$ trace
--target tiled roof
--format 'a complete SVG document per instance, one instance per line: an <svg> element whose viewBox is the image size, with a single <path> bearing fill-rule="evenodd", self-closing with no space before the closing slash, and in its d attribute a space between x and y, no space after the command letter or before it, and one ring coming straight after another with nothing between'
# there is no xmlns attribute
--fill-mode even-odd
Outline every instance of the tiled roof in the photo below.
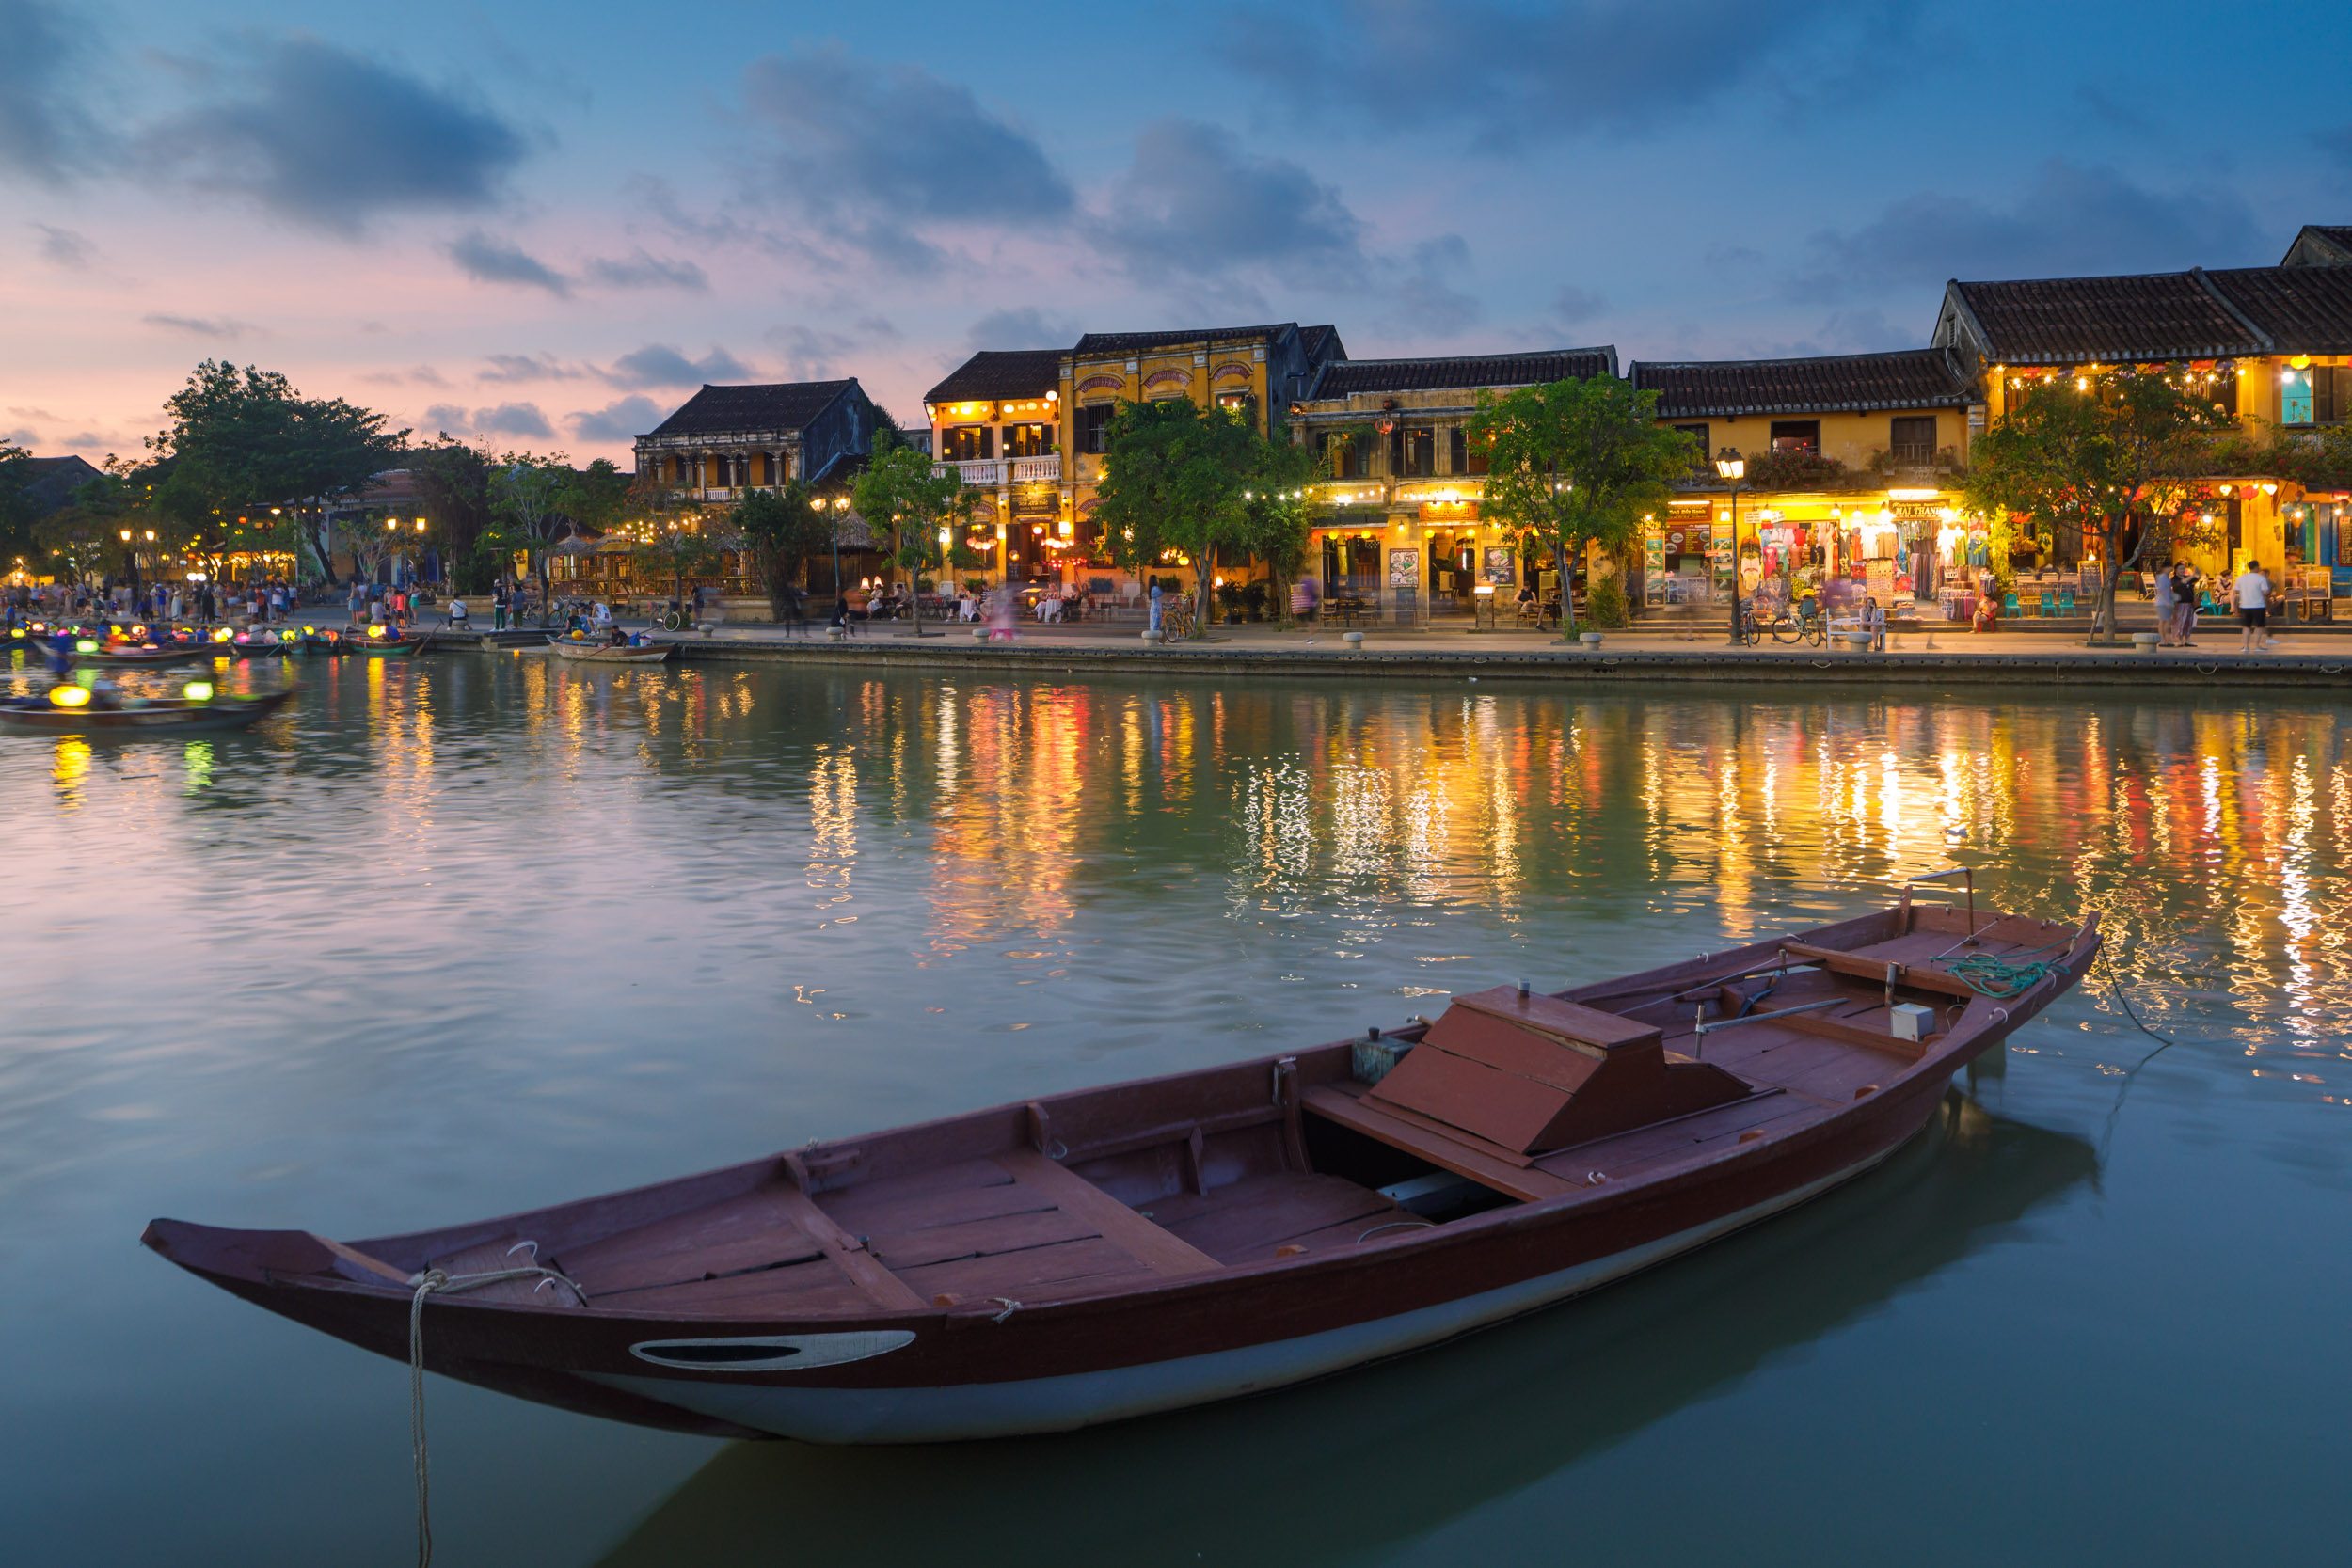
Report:
<svg viewBox="0 0 2352 1568"><path fill-rule="evenodd" d="M1344 348L1338 341L1335 325L1320 325L1301 327L1299 331L1302 350L1309 363L1312 364L1325 357L1343 359L1347 356Z"/></svg>
<svg viewBox="0 0 2352 1568"><path fill-rule="evenodd" d="M2344 264L2352 262L2352 226L2305 225L2280 264L2285 266Z"/></svg>
<svg viewBox="0 0 2352 1568"><path fill-rule="evenodd" d="M655 436L718 435L739 432L803 429L856 382L852 379L808 383L718 386L707 385L651 434Z"/></svg>
<svg viewBox="0 0 2352 1568"><path fill-rule="evenodd" d="M2205 275L2235 309L2271 340L2275 352L2331 354L2352 353L2352 265L2233 269L2213 272Z"/></svg>
<svg viewBox="0 0 2352 1568"><path fill-rule="evenodd" d="M924 395L930 404L1041 398L1057 388L1062 350L1028 350L1025 351L981 351L974 355Z"/></svg>
<svg viewBox="0 0 2352 1568"><path fill-rule="evenodd" d="M1285 333L1296 330L1296 323L1286 323L1263 325L1132 333L1085 334L1071 352L1076 356L1134 354L1213 340L1222 341L1256 338L1273 341Z"/></svg>
<svg viewBox="0 0 2352 1568"><path fill-rule="evenodd" d="M1956 282L1950 286L1982 331L1988 356L1994 362L2013 364L2138 361L2209 358L2264 352L2264 344L2193 272L2001 282Z"/></svg>
<svg viewBox="0 0 2352 1568"><path fill-rule="evenodd" d="M1614 372L1616 359L1613 345L1522 354L1380 360L1335 360L1325 367L1310 396L1316 401L1375 393L1523 387Z"/></svg>
<svg viewBox="0 0 2352 1568"><path fill-rule="evenodd" d="M1974 388L1944 349L1930 349L1849 356L1754 361L1637 362L1630 369L1635 388L1660 392L1658 414L1662 418L1947 407L1973 401Z"/></svg>

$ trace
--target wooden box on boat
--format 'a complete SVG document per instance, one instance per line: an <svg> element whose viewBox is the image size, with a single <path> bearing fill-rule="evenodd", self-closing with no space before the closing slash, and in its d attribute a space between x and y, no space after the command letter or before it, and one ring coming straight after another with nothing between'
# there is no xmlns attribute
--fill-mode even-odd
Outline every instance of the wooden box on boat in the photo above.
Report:
<svg viewBox="0 0 2352 1568"><path fill-rule="evenodd" d="M1404 1054L1375 1086L1354 1076L1355 1041L1008 1105L792 1151L658 1185L458 1227L342 1243L305 1231L244 1231L157 1219L143 1240L183 1267L268 1308L387 1355L407 1355L412 1295L423 1285L422 1357L434 1370L564 1407L678 1430L848 1442L945 1440L1067 1429L1261 1391L1425 1346L1566 1299L1769 1217L1871 1168L1921 1129L1952 1072L2033 1016L2079 978L2100 946L2095 915L2077 926L1914 905L1901 905L1804 933L1549 996L1507 989L1458 997L1438 1021L1395 1032ZM1957 956L2030 963L2014 996L1982 995L1950 967ZM1926 1037L1898 1038L1889 1007L1930 1007Z"/></svg>

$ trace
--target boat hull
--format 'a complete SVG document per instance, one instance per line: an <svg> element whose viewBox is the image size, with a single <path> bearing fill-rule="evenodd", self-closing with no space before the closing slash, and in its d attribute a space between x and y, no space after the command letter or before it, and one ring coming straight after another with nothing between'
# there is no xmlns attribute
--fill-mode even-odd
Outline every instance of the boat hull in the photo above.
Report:
<svg viewBox="0 0 2352 1568"><path fill-rule="evenodd" d="M458 1379L567 1408L681 1430L849 1444L946 1441L1063 1431L1263 1392L1402 1354L1566 1301L1779 1214L1872 1169L1926 1126L1958 1069L2040 1012L2096 958L2095 920L2049 974L2009 1002L1977 997L1907 1069L1874 1053L1862 1081L1809 1094L1775 1090L1722 1108L1742 1116L1782 1092L1775 1132L1669 1133L1614 1180L1579 1146L1503 1182L1549 1172L1549 1195L1435 1224L1375 1215L1310 1248L1264 1249L1200 1271L1090 1289L1084 1283L866 1310L844 1305L785 1317L705 1305L669 1311L640 1309L617 1288L576 1310L526 1291L509 1302L431 1295L422 1314L425 1364ZM409 1300L402 1274L433 1259L531 1237L551 1258L660 1215L708 1212L790 1181L801 1195L860 1191L808 1173L829 1156L813 1148L653 1188L445 1231L353 1243L335 1258L309 1233L230 1231L157 1220L145 1240L166 1257L268 1308L386 1355L406 1357ZM1163 1133L1160 1107L1188 1092L1200 1127L1240 1128L1270 1081L1330 1085L1349 1072L1349 1043L880 1133L838 1154L888 1175L892 1138L947 1161L978 1159L1025 1137L1046 1150L1016 1160L1052 1162L1068 1129L1067 1183ZM1651 972L1642 990L1675 992L1692 975L1732 974L1772 958L1771 943ZM1809 935L1834 943L1867 935L1868 918ZM1151 1124L1122 1132L1098 1118L1116 1106ZM862 1236L839 1253L882 1271ZM1688 1117L1670 1117L1625 1134L1646 1138Z"/></svg>
<svg viewBox="0 0 2352 1568"><path fill-rule="evenodd" d="M136 738L239 730L252 726L292 699L292 689L249 701L229 700L184 707L164 706L100 711L75 709L0 708L0 733Z"/></svg>

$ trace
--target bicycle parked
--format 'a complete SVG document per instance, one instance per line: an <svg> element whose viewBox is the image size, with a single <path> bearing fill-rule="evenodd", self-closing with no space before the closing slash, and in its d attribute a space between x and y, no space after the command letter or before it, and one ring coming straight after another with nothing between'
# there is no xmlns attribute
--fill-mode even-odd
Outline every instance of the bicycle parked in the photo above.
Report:
<svg viewBox="0 0 2352 1568"><path fill-rule="evenodd" d="M1827 619L1812 597L1808 595L1802 599L1794 611L1785 610L1775 617L1769 628L1775 643L1808 643L1818 646L1825 644L1827 633Z"/></svg>

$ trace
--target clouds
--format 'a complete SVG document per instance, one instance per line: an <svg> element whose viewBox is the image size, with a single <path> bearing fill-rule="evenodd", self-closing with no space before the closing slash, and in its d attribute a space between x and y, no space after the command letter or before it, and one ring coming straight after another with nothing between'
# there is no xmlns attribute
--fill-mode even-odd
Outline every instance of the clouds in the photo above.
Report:
<svg viewBox="0 0 2352 1568"><path fill-rule="evenodd" d="M1216 277L1239 266L1263 269L1285 281L1342 282L1360 269L1362 225L1332 188L1289 159L1247 154L1232 132L1196 121L1168 117L1148 126L1137 135L1134 164L1111 194L1107 211L1093 231L1098 246L1145 281Z"/></svg>
<svg viewBox="0 0 2352 1568"><path fill-rule="evenodd" d="M591 259L583 269L588 279L609 287L625 289L675 288L699 293L708 292L708 278L702 268L691 261L658 259L638 246L629 257L621 259Z"/></svg>
<svg viewBox="0 0 2352 1568"><path fill-rule="evenodd" d="M1574 327L1599 316L1607 308L1607 302L1599 293L1570 284L1563 284L1556 292L1551 302L1550 314L1564 325Z"/></svg>
<svg viewBox="0 0 2352 1568"><path fill-rule="evenodd" d="M1567 134L1634 131L1658 123L1661 109L1685 114L1741 90L1803 80L1808 95L1851 94L1870 84L1874 67L1915 49L1917 0L1781 0L1765 25L1748 0L1687 0L1666 6L1640 0L1573 0L1538 9L1484 0L1325 0L1297 7L1229 11L1214 53L1229 69L1262 85L1285 108L1355 128L1458 125L1478 145L1493 150Z"/></svg>
<svg viewBox="0 0 2352 1568"><path fill-rule="evenodd" d="M1923 193L1904 198L1852 230L1821 230L1809 238L1807 267L1785 286L1792 299L1831 301L1950 278L1996 279L2260 264L2269 260L2260 228L2244 199L2233 192L2195 189L2162 191L2137 185L2110 167L2082 168L2054 158L2042 164L2011 201L1995 205L1978 198Z"/></svg>
<svg viewBox="0 0 2352 1568"><path fill-rule="evenodd" d="M545 439L553 437L554 431L538 405L531 403L511 403L473 409L470 414L462 405L443 404L426 408L425 421L443 430L480 435L501 435Z"/></svg>
<svg viewBox="0 0 2352 1568"><path fill-rule="evenodd" d="M689 359L677 347L661 344L650 344L617 358L611 370L601 372L614 386L628 388L700 385L711 382L739 382L755 379L755 372L723 348L714 347L700 359Z"/></svg>
<svg viewBox="0 0 2352 1568"><path fill-rule="evenodd" d="M528 149L523 135L502 118L450 87L436 86L396 68L310 37L252 41L204 100L151 126L136 138L139 160L157 180L238 194L294 222L339 233L356 234L370 218L397 211L477 209L492 204Z"/></svg>
<svg viewBox="0 0 2352 1568"><path fill-rule="evenodd" d="M82 105L87 94L77 81L77 32L63 8L50 0L0 0L0 173L56 186L88 165L103 150L103 137Z"/></svg>
<svg viewBox="0 0 2352 1568"><path fill-rule="evenodd" d="M38 248L43 259L53 264L70 271L87 271L95 258L97 248L88 237L75 230L36 222L30 226L40 231L42 238Z"/></svg>
<svg viewBox="0 0 2352 1568"><path fill-rule="evenodd" d="M1470 252L1459 235L1449 234L1418 243L1413 248L1397 293L1397 309L1391 322L1391 328L1406 338L1452 338L1476 324L1484 313L1477 298L1454 287L1451 279L1469 271Z"/></svg>
<svg viewBox="0 0 2352 1568"><path fill-rule="evenodd" d="M1074 342L1082 330L1073 323L1057 317L1050 318L1034 306L994 310L975 321L965 334L968 346L974 350L1012 350L1065 347Z"/></svg>
<svg viewBox="0 0 2352 1568"><path fill-rule="evenodd" d="M652 432L673 411L646 397L636 394L614 402L598 410L575 412L565 419L577 441L607 445L630 443L636 436Z"/></svg>
<svg viewBox="0 0 2352 1568"><path fill-rule="evenodd" d="M559 297L569 297L570 282L548 265L512 244L493 239L475 229L448 245L444 251L465 275L478 281L540 288Z"/></svg>
<svg viewBox="0 0 2352 1568"><path fill-rule="evenodd" d="M141 318L145 325L182 335L225 341L232 341L259 331L253 325L230 317L199 318L162 313L150 313Z"/></svg>
<svg viewBox="0 0 2352 1568"><path fill-rule="evenodd" d="M584 369L565 365L550 355L527 355L495 354L487 356L486 364L488 368L478 373L477 380L486 383L513 383L581 378L588 373Z"/></svg>
<svg viewBox="0 0 2352 1568"><path fill-rule="evenodd" d="M921 231L934 224L1058 221L1075 206L1072 186L1034 138L1009 119L981 106L968 86L941 79L914 66L858 60L836 43L760 57L744 70L743 103L751 120L771 134L759 152L769 182L829 237L878 260L918 272L936 265L940 252Z"/></svg>

